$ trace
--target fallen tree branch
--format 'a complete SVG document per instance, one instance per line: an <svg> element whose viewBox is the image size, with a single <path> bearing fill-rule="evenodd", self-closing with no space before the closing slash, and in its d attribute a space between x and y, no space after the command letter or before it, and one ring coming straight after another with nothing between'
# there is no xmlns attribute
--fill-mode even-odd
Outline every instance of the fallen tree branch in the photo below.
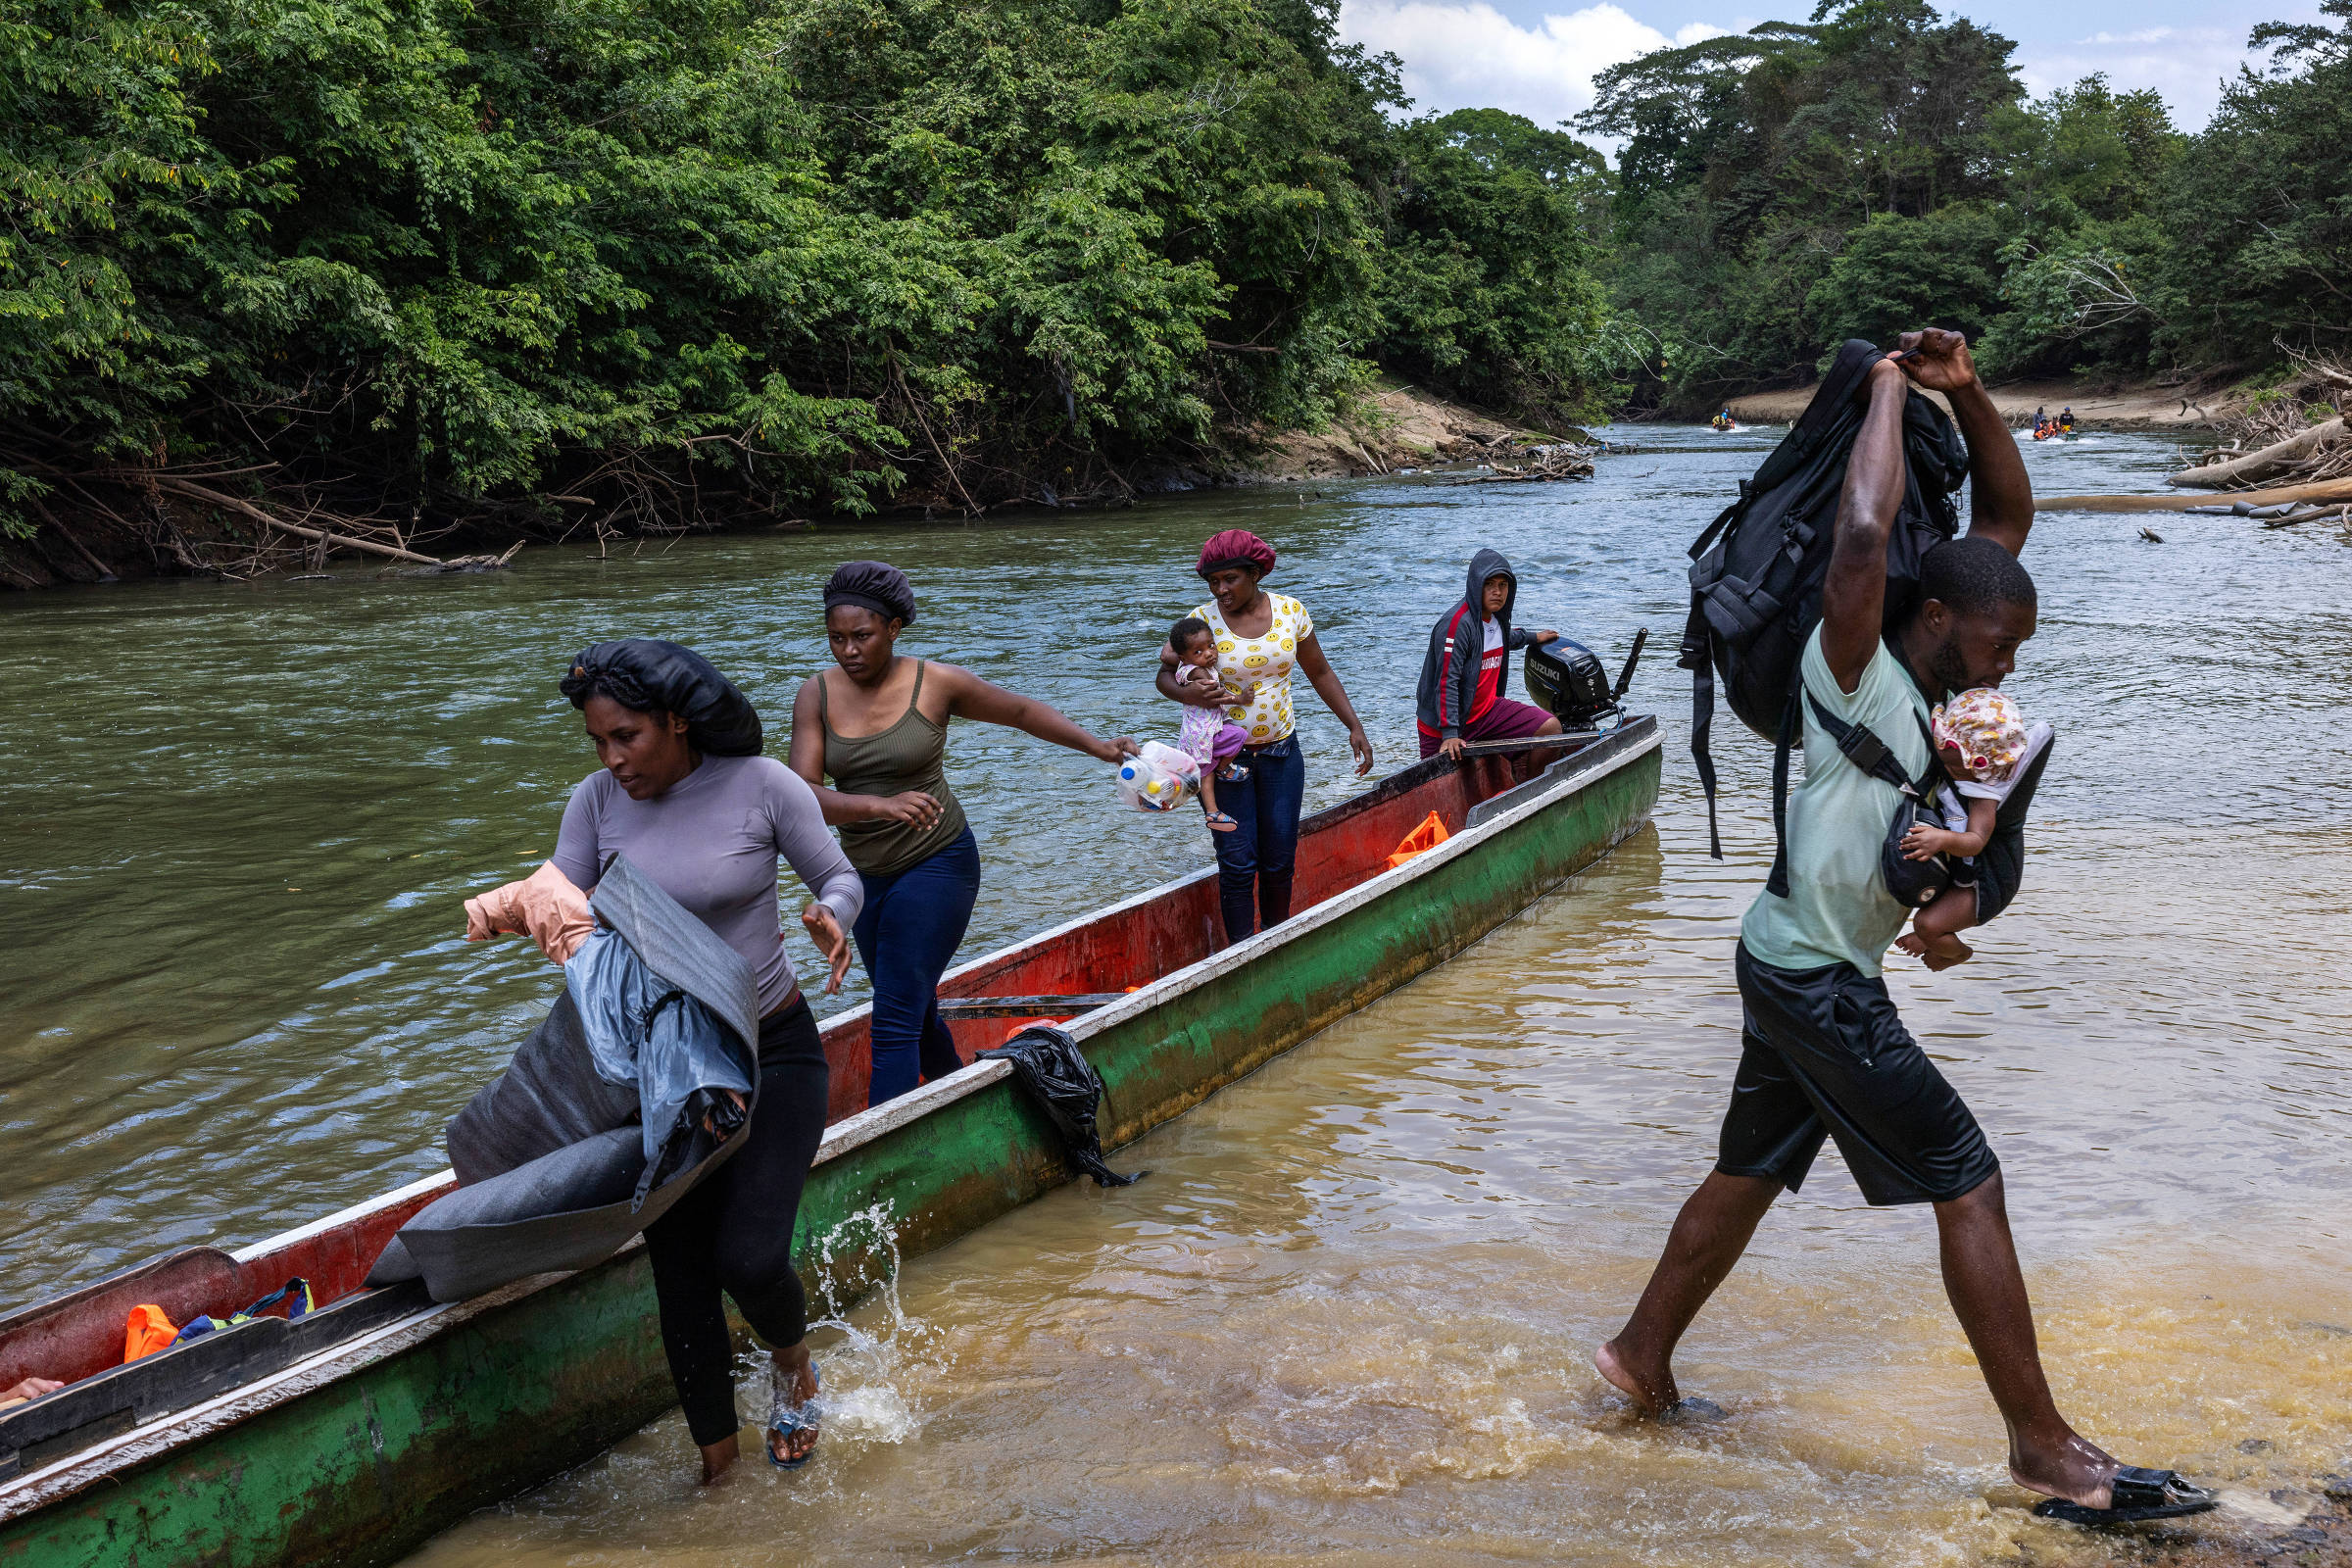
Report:
<svg viewBox="0 0 2352 1568"><path fill-rule="evenodd" d="M55 516L36 494L25 498L54 533L65 541L80 559L98 574L98 581L105 583L117 581L118 577L110 565L101 561L69 529Z"/></svg>
<svg viewBox="0 0 2352 1568"><path fill-rule="evenodd" d="M2230 461L2189 468L2170 476L2167 482L2177 486L2218 489L2243 484L2248 485L2316 464L2352 435L2352 426L2341 416L2308 428L2303 432Z"/></svg>
<svg viewBox="0 0 2352 1568"><path fill-rule="evenodd" d="M416 564L443 566L449 563L420 553L290 522L278 518L259 506L175 476L158 474L149 476L150 482L161 488L227 509L270 528L333 546L352 549Z"/></svg>
<svg viewBox="0 0 2352 1568"><path fill-rule="evenodd" d="M892 373L897 380L902 394L906 399L948 477L963 500L970 516L980 517L986 510L973 500L955 465L948 457L932 430L920 405L908 386L894 352L890 361Z"/></svg>
<svg viewBox="0 0 2352 1568"><path fill-rule="evenodd" d="M1592 477L1595 471L1593 462L1581 450L1556 448L1536 453L1534 461L1519 466L1495 466L1494 471L1444 480L1446 485L1544 482Z"/></svg>
<svg viewBox="0 0 2352 1568"><path fill-rule="evenodd" d="M2209 497L2190 492L2153 495L2111 494L2034 497L2036 512L2138 513L2143 512L2201 512L2213 504ZM2255 507L2289 502L2352 500L2352 478L2233 493L2227 511L2234 511L2236 506Z"/></svg>

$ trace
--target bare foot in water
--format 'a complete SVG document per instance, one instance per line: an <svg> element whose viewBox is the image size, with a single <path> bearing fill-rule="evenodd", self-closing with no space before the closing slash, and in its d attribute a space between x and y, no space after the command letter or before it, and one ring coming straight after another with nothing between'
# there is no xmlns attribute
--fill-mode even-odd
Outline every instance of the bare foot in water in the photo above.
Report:
<svg viewBox="0 0 2352 1568"><path fill-rule="evenodd" d="M1595 1369L1608 1383L1631 1398L1642 1414L1653 1417L1660 1416L1680 1403L1679 1393L1670 1369L1661 1367L1653 1377L1641 1376L1629 1369L1612 1341L1596 1348L1592 1358Z"/></svg>

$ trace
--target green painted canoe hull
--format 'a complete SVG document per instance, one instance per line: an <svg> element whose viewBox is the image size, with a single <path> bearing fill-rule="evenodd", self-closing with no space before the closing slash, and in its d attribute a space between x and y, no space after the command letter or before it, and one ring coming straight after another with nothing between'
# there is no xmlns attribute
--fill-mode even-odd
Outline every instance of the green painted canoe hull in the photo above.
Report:
<svg viewBox="0 0 2352 1568"><path fill-rule="evenodd" d="M397 1327L173 1419L149 1451L119 1450L103 1478L0 1523L0 1568L72 1568L177 1564L239 1568L328 1562L347 1568L395 1561L477 1507L508 1498L588 1459L673 1406L643 1248L634 1246L597 1268L518 1285ZM1102 1120L1107 1147L1133 1141L1362 1005L1460 952L1642 826L1655 799L1661 766L1655 727L1645 719L1577 780L1413 862L1190 970L1173 994L1137 996L1071 1026L1106 1083ZM839 1300L886 1265L875 1220L885 1216L900 1256L940 1247L1070 1178L1048 1123L1017 1096L1000 1064L993 1082L937 1101L921 1113L819 1157L805 1194L796 1241L806 1274L830 1254L828 1287Z"/></svg>

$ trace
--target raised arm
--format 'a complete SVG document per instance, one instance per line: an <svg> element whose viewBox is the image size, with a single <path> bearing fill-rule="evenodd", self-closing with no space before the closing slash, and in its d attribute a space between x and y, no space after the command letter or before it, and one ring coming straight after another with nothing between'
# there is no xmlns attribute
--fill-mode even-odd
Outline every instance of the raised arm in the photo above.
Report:
<svg viewBox="0 0 2352 1568"><path fill-rule="evenodd" d="M2021 553L2035 514L2031 484L2018 445L1978 376L1964 334L1944 329L1930 329L1898 338L1901 349L1912 357L1903 362L1905 372L1922 388L1944 392L1971 456L1971 533L1991 539L2016 555Z"/></svg>
<svg viewBox="0 0 2352 1568"><path fill-rule="evenodd" d="M1346 727L1359 776L1370 772L1375 760L1373 749L1339 677L1321 649L1315 634L1311 631L1298 641L1296 663L1324 703Z"/></svg>
<svg viewBox="0 0 2352 1568"><path fill-rule="evenodd" d="M1905 490L1906 463L1902 442L1902 420L1908 386L1904 372L1891 356L1872 366L1868 383L1869 407L1852 450L1838 514L1833 551L1823 594L1822 652L1842 692L1855 692L1876 652L1884 622L1887 539Z"/></svg>
<svg viewBox="0 0 2352 1568"><path fill-rule="evenodd" d="M1016 728L1037 738L1083 753L1103 761L1114 762L1139 751L1136 742L1126 735L1105 741L1079 727L1053 707L997 686L958 666L935 662L929 666L946 691L949 714Z"/></svg>

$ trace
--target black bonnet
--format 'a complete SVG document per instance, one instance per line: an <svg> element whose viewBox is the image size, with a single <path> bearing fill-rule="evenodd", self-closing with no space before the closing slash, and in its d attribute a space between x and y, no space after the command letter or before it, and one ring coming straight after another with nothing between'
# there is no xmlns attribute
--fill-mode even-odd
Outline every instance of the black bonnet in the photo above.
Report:
<svg viewBox="0 0 2352 1568"><path fill-rule="evenodd" d="M762 723L754 706L706 658L680 644L653 639L626 639L594 644L571 659L560 689L578 708L601 687L625 706L641 711L660 710L675 713L686 721L690 743L704 753L721 756L758 756L763 749Z"/></svg>
<svg viewBox="0 0 2352 1568"><path fill-rule="evenodd" d="M911 625L915 619L916 598L910 582L901 570L883 562L861 561L843 564L832 575L824 589L823 602L827 612L841 603L864 608L888 619L895 618Z"/></svg>

